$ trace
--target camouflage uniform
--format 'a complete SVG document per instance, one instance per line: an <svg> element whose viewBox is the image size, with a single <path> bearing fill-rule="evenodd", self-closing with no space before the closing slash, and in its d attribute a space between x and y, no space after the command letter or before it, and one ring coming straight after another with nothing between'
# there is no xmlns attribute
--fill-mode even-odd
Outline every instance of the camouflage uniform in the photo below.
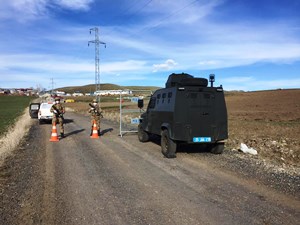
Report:
<svg viewBox="0 0 300 225"><path fill-rule="evenodd" d="M61 103L56 103L51 107L50 112L54 113L53 114L52 125L57 124L59 123L60 127L60 131L61 137L64 137L64 121L63 114L65 113L65 109ZM55 112L54 106L61 114L59 115L56 113ZM55 98L55 100L56 102L60 100L59 98Z"/></svg>
<svg viewBox="0 0 300 225"><path fill-rule="evenodd" d="M100 105L99 107L98 103L94 105L95 104L92 104L97 102L95 101L97 100L93 100L93 102L91 105L92 105L94 106L90 108L88 112L91 113L91 117L92 121L91 120L92 125L91 134L92 136L93 124L94 119L96 122L97 129L98 131L98 135L100 135L100 120L102 111L101 110Z"/></svg>

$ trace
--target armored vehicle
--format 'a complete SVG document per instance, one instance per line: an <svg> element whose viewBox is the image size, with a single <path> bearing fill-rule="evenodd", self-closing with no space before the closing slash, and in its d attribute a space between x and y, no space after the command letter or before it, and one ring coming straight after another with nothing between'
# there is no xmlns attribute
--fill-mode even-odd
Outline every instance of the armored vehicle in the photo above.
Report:
<svg viewBox="0 0 300 225"><path fill-rule="evenodd" d="M209 148L212 153L219 154L223 152L225 140L228 138L227 113L223 90L222 86L218 87L213 87L214 75L210 75L210 86L208 86L208 80L204 78L196 78L186 73L178 74L173 73L169 77L166 83L166 87L158 90L154 92L150 99L146 112L141 115L140 122L138 129L138 137L140 142L147 142L152 134L161 136L161 149L164 156L168 158L172 158L176 157L177 146L182 143L202 145Z"/></svg>

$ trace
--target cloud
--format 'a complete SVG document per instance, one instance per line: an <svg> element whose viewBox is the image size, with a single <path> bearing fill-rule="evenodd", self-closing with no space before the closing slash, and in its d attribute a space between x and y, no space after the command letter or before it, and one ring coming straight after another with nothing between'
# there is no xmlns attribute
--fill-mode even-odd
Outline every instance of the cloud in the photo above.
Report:
<svg viewBox="0 0 300 225"><path fill-rule="evenodd" d="M215 60L207 60L205 61L201 61L200 60L199 65L203 66L207 66L208 64L208 66L217 65L219 62Z"/></svg>
<svg viewBox="0 0 300 225"><path fill-rule="evenodd" d="M153 72L157 72L163 70L169 70L174 68L177 64L173 59L169 59L164 62L166 63L158 64L154 64L153 67Z"/></svg>
<svg viewBox="0 0 300 225"><path fill-rule="evenodd" d="M30 70L34 71L54 73L61 72L76 73L93 71L94 67L92 63L88 63L78 59L73 58L68 56L45 54L18 54L14 55L0 55L0 65L1 69L10 70Z"/></svg>
<svg viewBox="0 0 300 225"><path fill-rule="evenodd" d="M1 1L0 8L0 19L9 19L24 23L24 22L43 18L48 16L51 14L51 10L58 8L66 9L71 10L81 10L85 11L89 9L90 5L95 1L93 0L11 0L7 1Z"/></svg>
<svg viewBox="0 0 300 225"><path fill-rule="evenodd" d="M283 88L285 89L290 88L299 88L300 86L300 79L296 78L286 79L274 79L270 80L262 79L258 79L254 77L245 76L242 76L238 77L229 77L218 80L218 83L222 84L225 90L239 90L248 91L263 90L267 90Z"/></svg>
<svg viewBox="0 0 300 225"><path fill-rule="evenodd" d="M30 70L51 73L68 73L72 74L83 73L87 73L94 72L94 62L85 62L84 60L71 57L67 56L57 55L25 54L20 54L18 55L0 55L0 67L2 71L17 70ZM145 70L147 68L146 61L132 60L127 60L123 61L118 61L112 62L100 63L100 72L107 73L116 73L120 72Z"/></svg>
<svg viewBox="0 0 300 225"><path fill-rule="evenodd" d="M48 3L48 0L12 0L8 1L1 1L0 8L0 19L12 19L16 20L20 22L33 19L38 17L47 15L47 11L46 7Z"/></svg>
<svg viewBox="0 0 300 225"><path fill-rule="evenodd" d="M85 11L89 9L90 8L90 4L94 2L94 0L54 0L55 4L60 7L72 10L83 10Z"/></svg>
<svg viewBox="0 0 300 225"><path fill-rule="evenodd" d="M166 0L162 1L153 1L149 8L148 6L144 11L152 14L156 14L158 18L154 24L158 25L167 24L190 24L195 22L211 14L217 6L223 4L224 0L212 0L208 1L204 0L191 1L181 0Z"/></svg>
<svg viewBox="0 0 300 225"><path fill-rule="evenodd" d="M56 86L69 86L71 81L75 84L82 84L93 83L95 72L95 67L94 62L88 62L84 60L68 56L57 55L25 54L19 54L17 55L0 55L0 76L6 78L1 83L2 86L8 86L17 85L26 81L32 85L35 82L44 83L44 85L52 78L58 82ZM151 67L147 65L147 61L131 60L123 60L125 61L103 62L100 63L101 82L108 82L117 83L121 81L126 81L130 80L134 81L143 79L143 72L139 71L151 71Z"/></svg>
<svg viewBox="0 0 300 225"><path fill-rule="evenodd" d="M255 78L246 76L243 76L239 77L229 77L221 79L220 78L220 82L229 83L237 83L239 84L248 82L252 82L255 80L253 79Z"/></svg>
<svg viewBox="0 0 300 225"><path fill-rule="evenodd" d="M124 72L129 71L134 71L145 70L146 64L146 62L145 61L131 60L125 60L127 61L116 62L106 63L102 65L100 65L100 69L102 72L109 73L114 73L122 71Z"/></svg>

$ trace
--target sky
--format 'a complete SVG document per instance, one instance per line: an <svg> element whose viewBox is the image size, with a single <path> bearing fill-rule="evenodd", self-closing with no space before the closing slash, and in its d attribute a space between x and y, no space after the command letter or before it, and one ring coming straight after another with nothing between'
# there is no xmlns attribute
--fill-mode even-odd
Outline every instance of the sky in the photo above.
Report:
<svg viewBox="0 0 300 225"><path fill-rule="evenodd" d="M52 88L52 78L54 88L85 85L95 83L95 44L87 42L96 40L93 28L98 28L100 41L107 44L100 44L100 83L111 83L126 86L142 85L163 87L170 73L188 73L196 77L208 78L210 74L215 74L217 86L222 84L225 90L238 90L251 91L284 88L300 88L300 0L133 0L0 0L0 88L18 88L41 87L48 90Z"/></svg>

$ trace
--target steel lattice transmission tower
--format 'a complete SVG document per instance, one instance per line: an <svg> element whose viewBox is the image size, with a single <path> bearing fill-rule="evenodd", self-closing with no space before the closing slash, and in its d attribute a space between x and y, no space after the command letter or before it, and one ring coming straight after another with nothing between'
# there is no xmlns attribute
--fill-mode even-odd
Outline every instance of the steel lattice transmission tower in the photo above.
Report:
<svg viewBox="0 0 300 225"><path fill-rule="evenodd" d="M100 91L100 71L99 64L100 59L99 52L100 44L101 44L105 45L105 49L106 47L106 43L100 41L99 38L99 29L96 27L90 29L90 35L92 32L92 30L95 34L95 40L89 41L88 44L93 43L95 44L95 92ZM98 94L96 98L97 98L97 102L100 102L100 93Z"/></svg>

